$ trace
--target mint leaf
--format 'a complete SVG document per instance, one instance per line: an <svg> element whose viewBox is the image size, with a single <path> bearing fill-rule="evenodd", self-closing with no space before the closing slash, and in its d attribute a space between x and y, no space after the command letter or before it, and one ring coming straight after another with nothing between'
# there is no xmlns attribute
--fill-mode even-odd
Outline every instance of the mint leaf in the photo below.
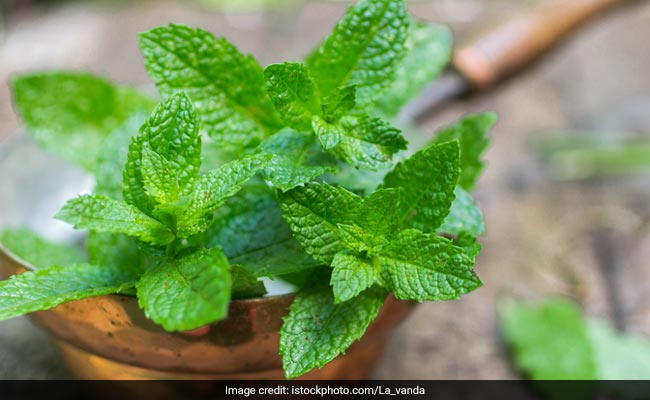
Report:
<svg viewBox="0 0 650 400"><path fill-rule="evenodd" d="M227 314L231 291L231 283L230 266L227 260L219 248L214 248L206 250L201 250L188 256L177 259L169 259L147 270L137 284L138 301L148 318L161 325L168 331L177 331L192 330L224 318Z"/></svg>
<svg viewBox="0 0 650 400"><path fill-rule="evenodd" d="M406 53L404 58L397 68L394 83L378 98L377 107L381 114L393 118L406 103L417 95L440 73L450 60L452 51L452 33L446 26L420 21L414 21L410 25L406 46Z"/></svg>
<svg viewBox="0 0 650 400"><path fill-rule="evenodd" d="M263 282L258 280L258 278L242 266L234 265L231 270L232 282L232 293L231 298L234 300L260 297L264 296L267 292Z"/></svg>
<svg viewBox="0 0 650 400"><path fill-rule="evenodd" d="M84 298L116 293L134 285L137 275L127 269L117 268L87 264L76 264L66 267L52 266L33 272L29 271L19 275L15 275L4 281L0 281L0 321L29 313L53 308L63 303Z"/></svg>
<svg viewBox="0 0 650 400"><path fill-rule="evenodd" d="M267 155L257 155L233 161L222 166L199 177L192 193L188 199L188 205L183 208L183 212L178 217L177 226L178 230L177 235L183 238L199 233L207 229L213 213L217 207L223 204L224 200L234 195L241 189L242 185L268 164L271 156Z"/></svg>
<svg viewBox="0 0 650 400"><path fill-rule="evenodd" d="M479 114L466 116L459 122L441 130L436 134L435 143L442 143L456 139L459 141L461 152L461 173L458 184L465 190L471 190L475 185L476 180L484 168L485 164L481 159L483 153L489 144L489 140L486 135L496 121L496 114L492 113Z"/></svg>
<svg viewBox="0 0 650 400"><path fill-rule="evenodd" d="M137 242L135 239L123 234L105 233L101 232L91 231L88 235L86 242L88 252L89 262L95 265L108 266L127 270L144 272L145 262L145 257L139 250Z"/></svg>
<svg viewBox="0 0 650 400"><path fill-rule="evenodd" d="M633 380L650 378L650 367L647 361L650 356L650 338L619 333L604 321L587 318L575 303L567 299L559 298L549 298L532 304L528 304L510 299L500 304L499 311L504 340L512 348L514 359L519 369L536 379L560 380L567 379L610 380ZM620 392L630 388L609 383L605 385Z"/></svg>
<svg viewBox="0 0 650 400"><path fill-rule="evenodd" d="M650 380L650 365L648 361L650 357L650 337L621 333L605 322L598 320L587 320L587 335L594 353L595 362L598 368L598 380Z"/></svg>
<svg viewBox="0 0 650 400"><path fill-rule="evenodd" d="M190 100L184 93L178 93L159 104L141 128L140 133L132 139L129 147L128 158L124 171L124 189L123 196L126 202L137 207L147 214L151 215L155 206L155 201L161 202L172 201L190 192L197 178L201 162L201 138L199 134L198 117Z"/></svg>
<svg viewBox="0 0 650 400"><path fill-rule="evenodd" d="M331 124L321 117L317 115L315 115L312 120L312 128L324 150L330 150L339 144L345 134L342 127L334 124Z"/></svg>
<svg viewBox="0 0 650 400"><path fill-rule="evenodd" d="M357 4L349 8L344 18L337 24L332 33L317 50L308 57L307 64L320 90L323 97L327 97L340 87L353 84L357 85L356 102L362 107L372 104L381 94L382 90L390 84L394 78L397 66L404 56L409 19L404 2L400 0L360 0Z"/></svg>
<svg viewBox="0 0 650 400"><path fill-rule="evenodd" d="M70 223L77 229L86 229L101 232L122 233L136 237L141 240L156 245L165 245L174 240L174 234L164 225L143 213L135 207L100 195L84 195L68 201L54 218Z"/></svg>
<svg viewBox="0 0 650 400"><path fill-rule="evenodd" d="M336 171L336 163L321 151L312 135L285 128L262 142L260 146L260 152L274 156L264 171L264 177L268 180L277 188L283 191L289 190L303 183L308 182L325 173Z"/></svg>
<svg viewBox="0 0 650 400"><path fill-rule="evenodd" d="M389 165L392 155L406 148L407 142L401 135L401 131L381 119L364 115L355 116L351 115L346 115L332 125L317 117L312 121L314 130L322 145L338 158L358 168L363 168L375 170Z"/></svg>
<svg viewBox="0 0 650 400"><path fill-rule="evenodd" d="M406 227L427 231L433 231L442 224L448 214L454 198L454 191L460 172L459 165L460 149L457 140L439 144L433 144L414 154L408 159L397 164L394 169L385 176L383 186L387 188L401 188L401 198L400 219Z"/></svg>
<svg viewBox="0 0 650 400"><path fill-rule="evenodd" d="M280 195L281 203L285 218L292 230L295 238L301 243L307 253L325 264L330 264L337 253L346 249L341 240L338 224L347 224L351 221L355 220L357 211L362 201L360 197L344 189L331 186L325 183L309 183L303 187L299 187Z"/></svg>
<svg viewBox="0 0 650 400"><path fill-rule="evenodd" d="M334 296L334 302L338 304L352 299L365 290L371 287L380 276L381 268L371 260L350 254L342 253L337 253L332 262L333 267L330 284L331 284Z"/></svg>
<svg viewBox="0 0 650 400"><path fill-rule="evenodd" d="M291 232L283 217L274 195L269 188L261 184L248 186L236 196L229 199L225 205L219 208L215 214L214 222L206 233L206 242L209 247L220 245L231 263L242 265L256 276L277 276L311 269L320 265L303 251L299 243L292 237Z"/></svg>
<svg viewBox="0 0 650 400"><path fill-rule="evenodd" d="M469 293L482 285L481 281L474 273L472 268L475 260L463 248L453 245L451 241L442 237L425 234L416 230L403 230L380 253L376 262L382 266L382 279L398 299L423 301L427 300L432 301L457 299L463 294Z"/></svg>
<svg viewBox="0 0 650 400"><path fill-rule="evenodd" d="M5 230L0 233L0 246L6 251L34 269L39 269L54 265L66 265L85 262L86 258L85 254L76 246L66 245L47 241L32 231L26 228L18 228Z"/></svg>
<svg viewBox="0 0 650 400"><path fill-rule="evenodd" d="M355 108L356 102L356 85L350 85L339 88L330 95L324 98L322 102L322 112L324 120L331 123L335 122Z"/></svg>
<svg viewBox="0 0 650 400"><path fill-rule="evenodd" d="M363 205L359 213L358 220L358 224L368 232L378 235L383 235L395 232L399 222L397 212L400 208L401 189L390 188L388 189L379 189L374 192L363 200Z"/></svg>
<svg viewBox="0 0 650 400"><path fill-rule="evenodd" d="M123 184L123 172L128 156L129 144L132 138L138 131L147 117L149 116L150 111L135 114L107 136L100 149L97 158L94 172L95 186L93 193L103 195L118 200L122 200Z"/></svg>
<svg viewBox="0 0 650 400"><path fill-rule="evenodd" d="M245 56L225 39L215 39L213 35L201 29L193 29L187 26L171 24L167 27L160 27L140 34L140 46L145 58L145 63L148 71L162 95L167 97L176 92L183 91L189 95L200 113L202 123L209 136L225 148L236 150L257 145L267 135L281 127L280 119L267 93L262 69L252 56Z"/></svg>
<svg viewBox="0 0 650 400"><path fill-rule="evenodd" d="M552 299L536 305L529 306L511 301L504 303L500 308L502 332L506 341L514 350L513 354L518 367L530 374L533 379L576 379L598 380L598 368L592 347L587 338L587 327L579 309L575 304L561 299Z"/></svg>
<svg viewBox="0 0 650 400"><path fill-rule="evenodd" d="M351 345L362 336L369 325L377 317L379 310L386 298L386 292L378 288L372 288L360 294L355 298L343 303L335 304L334 297L330 288L326 286L322 286L299 292L290 307L289 315L285 319L280 334L280 353L282 357L285 374L287 378L294 378L304 374L316 367L320 368L342 353Z"/></svg>
<svg viewBox="0 0 650 400"><path fill-rule="evenodd" d="M57 72L50 72L20 76L12 81L12 90L17 111L27 126L28 130L42 147L75 164L90 172L95 170L96 160L103 142L108 135L127 121L134 114L150 111L153 107L153 101L131 88L117 87L102 78L85 73Z"/></svg>
<svg viewBox="0 0 650 400"><path fill-rule="evenodd" d="M321 108L317 89L306 68L302 63L286 63L280 64L274 64L267 66L264 72L267 90L282 118L288 126L300 130L310 130L312 115L320 114Z"/></svg>
<svg viewBox="0 0 650 400"><path fill-rule="evenodd" d="M456 235L465 232L475 236L485 235L485 226L482 214L469 193L457 186L454 191L455 198L451 206L450 211L443 223L438 229L438 232Z"/></svg>

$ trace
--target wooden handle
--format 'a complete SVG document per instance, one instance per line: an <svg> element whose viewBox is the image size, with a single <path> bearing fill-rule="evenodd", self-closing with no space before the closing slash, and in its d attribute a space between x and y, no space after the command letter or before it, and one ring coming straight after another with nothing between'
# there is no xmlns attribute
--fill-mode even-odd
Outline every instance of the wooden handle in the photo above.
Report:
<svg viewBox="0 0 650 400"><path fill-rule="evenodd" d="M613 6L627 2L629 0L559 0L548 8L513 20L500 27L475 43L461 48L455 53L453 62L456 69L476 88L484 88L527 65L548 50L566 35L592 17Z"/></svg>

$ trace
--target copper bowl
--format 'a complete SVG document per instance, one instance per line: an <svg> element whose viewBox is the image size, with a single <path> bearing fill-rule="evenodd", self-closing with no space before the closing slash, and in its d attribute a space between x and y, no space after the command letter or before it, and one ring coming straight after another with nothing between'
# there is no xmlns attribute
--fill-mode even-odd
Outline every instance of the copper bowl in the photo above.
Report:
<svg viewBox="0 0 650 400"><path fill-rule="evenodd" d="M228 318L203 329L201 335L167 332L146 318L134 297L115 295L96 297L67 303L48 311L32 313L30 319L52 333L65 362L76 377L83 379L284 379L279 351L279 331L293 297L292 293L249 300L237 300L230 303ZM391 331L412 312L415 303L399 301L390 296L381 310L378 318L368 329L365 336L351 347L347 352L324 367L304 375L304 379L362 379L368 377L381 353ZM34 215L43 218L42 214L53 213L61 204L47 204L47 210L37 210L44 202L39 200L45 197L50 203L54 197L63 201L70 196L60 193L63 187L69 194L71 182L79 182L84 180L70 180L71 171L61 174L63 166L51 167L55 161L41 153L30 159L38 161L36 177L61 184L50 185L50 192L33 194L33 190L42 190L39 182L30 182L29 186L22 184L24 177L14 183L13 189L5 192L16 207L29 208L24 214L33 218L25 221L5 220L20 214L19 209L14 212L5 208L4 220L0 217L0 225L28 225L38 230L55 231L66 227L57 226L55 230L34 221ZM24 153L34 152L34 145L23 140L0 163L0 168L7 172L17 165L23 170ZM30 268L0 250L0 276L3 280ZM78 186L71 191L82 191ZM3 183L12 183L3 177Z"/></svg>

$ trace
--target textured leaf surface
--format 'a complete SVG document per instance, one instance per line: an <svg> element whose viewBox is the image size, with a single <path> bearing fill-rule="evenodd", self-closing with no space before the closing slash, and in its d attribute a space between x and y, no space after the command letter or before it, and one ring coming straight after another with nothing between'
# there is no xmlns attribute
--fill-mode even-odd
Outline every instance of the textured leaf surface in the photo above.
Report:
<svg viewBox="0 0 650 400"><path fill-rule="evenodd" d="M231 291L231 283L230 266L227 260L219 248L214 248L207 250L202 250L180 259L170 259L155 267L148 269L137 284L138 300L148 318L161 325L168 331L175 331L192 330L224 318L227 314Z"/></svg>
<svg viewBox="0 0 650 400"><path fill-rule="evenodd" d="M281 127L280 119L267 93L262 69L253 57L244 55L225 39L217 39L209 32L180 25L171 24L167 27L155 28L140 35L140 46L144 55L147 69L162 95L166 97L181 90L188 94L199 111L203 125L211 137L223 146L237 150L243 147L255 146L270 132Z"/></svg>
<svg viewBox="0 0 650 400"><path fill-rule="evenodd" d="M379 265L373 264L372 260L365 259L351 254L339 253L334 258L332 264L333 269L330 283L333 291L335 303L342 303L354 298L362 292L372 286L380 275L381 270Z"/></svg>
<svg viewBox="0 0 650 400"><path fill-rule="evenodd" d="M457 140L440 144L434 144L414 154L408 159L400 163L390 172L385 176L383 187L390 188L401 188L401 220L405 222L405 226L426 231L433 231L440 226L448 214L454 198L454 189L460 173L459 164L459 145Z"/></svg>
<svg viewBox="0 0 650 400"><path fill-rule="evenodd" d="M194 190L189 199L189 203L178 218L178 229L177 236L186 237L202 232L207 228L213 212L227 199L241 190L243 184L254 176L258 171L266 166L270 160L270 155L259 155L240 159L228 163L217 169L200 176L196 183Z"/></svg>
<svg viewBox="0 0 650 400"><path fill-rule="evenodd" d="M407 102L419 94L444 68L450 60L452 47L452 33L446 26L424 22L416 21L410 24L409 34L406 43L406 54L403 60L398 66L395 79L391 86L384 92L378 100L377 107L382 114L388 117L394 117Z"/></svg>
<svg viewBox="0 0 650 400"><path fill-rule="evenodd" d="M198 175L201 162L201 138L198 131L199 125L198 117L190 100L185 94L179 93L172 96L157 106L151 116L142 127L139 134L131 140L127 162L124 171L124 189L123 196L126 202L137 207L151 216L156 202L174 201L184 194L189 193Z"/></svg>
<svg viewBox="0 0 650 400"><path fill-rule="evenodd" d="M17 110L29 131L44 148L90 172L94 171L98 154L103 142L108 135L123 124L135 114L148 112L153 108L154 102L133 89L117 87L102 78L85 73L59 72L51 72L21 76L13 80L12 85L14 100Z"/></svg>
<svg viewBox="0 0 650 400"><path fill-rule="evenodd" d="M308 66L323 96L331 95L337 88L352 84L357 86L356 100L359 105L364 106L372 103L393 80L397 66L404 56L409 19L404 2L400 0L361 0L350 8L343 19L338 23L329 37L324 42L307 60Z"/></svg>
<svg viewBox="0 0 650 400"><path fill-rule="evenodd" d="M75 228L93 230L100 232L121 233L136 237L143 241L159 245L169 244L174 238L172 232L164 225L143 213L135 207L100 195L84 195L68 201L55 217L56 218L74 225Z"/></svg>
<svg viewBox="0 0 650 400"><path fill-rule="evenodd" d="M334 187L324 183L309 183L304 186L296 188L280 196L285 218L292 230L295 238L301 243L307 253L311 255L317 260L329 265L337 253L345 249L338 232L337 224L346 224L355 219L357 211L361 204L361 198L342 188Z"/></svg>
<svg viewBox="0 0 650 400"><path fill-rule="evenodd" d="M466 190L471 190L474 186L477 179L485 166L485 162L481 160L481 156L489 144L489 140L487 136L488 132L496 121L496 114L492 113L479 114L466 116L459 122L441 130L436 134L435 143L442 143L456 139L459 141L461 152L461 174L459 178L459 185Z"/></svg>
<svg viewBox="0 0 650 400"><path fill-rule="evenodd" d="M363 205L359 213L357 223L367 231L375 235L383 235L395 232L397 228L400 204L401 189L389 188L391 189L379 189L374 192L363 200Z"/></svg>
<svg viewBox="0 0 650 400"><path fill-rule="evenodd" d="M406 148L407 142L401 135L401 131L380 118L376 118L365 115L343 117L336 123L330 124L319 121L313 127L324 148L331 148L330 152L338 158L358 168L363 168L375 170L389 165L392 155Z"/></svg>
<svg viewBox="0 0 650 400"><path fill-rule="evenodd" d="M302 63L286 63L269 65L264 71L268 93L274 103L282 118L288 126L300 130L308 130L311 126L311 121L312 115L316 115L321 113L320 103L317 89L306 68Z"/></svg>
<svg viewBox="0 0 650 400"><path fill-rule="evenodd" d="M502 332L507 343L513 348L515 360L519 368L528 373L534 379L598 379L598 371L592 348L587 339L587 327L580 311L576 305L567 301L559 299L553 299L534 305L529 306L511 301L505 303L501 310Z"/></svg>
<svg viewBox="0 0 650 400"><path fill-rule="evenodd" d="M476 236L485 234L485 226L482 214L469 193L457 186L454 192L455 198L451 206L450 211L443 223L438 229L439 233L456 234L463 232Z"/></svg>
<svg viewBox="0 0 650 400"><path fill-rule="evenodd" d="M317 367L322 367L344 351L364 334L365 330L376 317L386 297L386 292L378 288L373 288L346 302L334 305L334 297L331 290L327 285L318 289L299 292L291 305L289 314L286 318L281 330L280 347L285 375L290 379L304 374Z"/></svg>
<svg viewBox="0 0 650 400"><path fill-rule="evenodd" d="M264 171L264 177L280 190L287 191L303 183L308 182L325 173L336 171L336 163L322 152L312 136L301 132L286 128L265 140L260 146L260 152L273 155L273 157Z"/></svg>
<svg viewBox="0 0 650 400"><path fill-rule="evenodd" d="M29 271L19 275L15 275L4 281L0 281L0 320L7 319L37 311L50 309L69 301L119 292L124 289L133 286L139 277L129 270L107 266L99 266L87 264L75 264L67 267L52 266L33 272Z"/></svg>
<svg viewBox="0 0 650 400"><path fill-rule="evenodd" d="M22 228L4 230L0 234L0 245L4 249L28 264L35 269L39 269L54 265L68 265L78 263L82 263L86 261L86 257L79 247L50 242L44 239L29 229Z"/></svg>
<svg viewBox="0 0 650 400"><path fill-rule="evenodd" d="M337 89L335 92L323 99L322 106L323 119L328 122L335 122L343 116L355 108L356 102L356 85L348 85Z"/></svg>
<svg viewBox="0 0 650 400"><path fill-rule="evenodd" d="M378 262L382 267L382 279L388 284L390 289L398 299L423 301L427 300L432 301L457 299L463 294L468 293L483 285L473 271L474 259L463 248L454 246L450 240L441 237L425 234L416 230L403 230L378 256Z"/></svg>
<svg viewBox="0 0 650 400"><path fill-rule="evenodd" d="M289 227L283 219L281 210L274 195L269 188L259 184L249 186L230 200L216 212L214 222L206 233L208 246L220 245L231 263L240 264L257 276L275 276L298 272L311 269L320 264L303 251L300 245L292 236Z"/></svg>

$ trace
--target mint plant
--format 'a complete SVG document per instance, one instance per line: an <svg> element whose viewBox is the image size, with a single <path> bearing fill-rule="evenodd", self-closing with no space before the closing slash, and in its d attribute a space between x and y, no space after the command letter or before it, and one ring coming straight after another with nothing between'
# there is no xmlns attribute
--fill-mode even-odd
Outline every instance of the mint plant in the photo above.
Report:
<svg viewBox="0 0 650 400"><path fill-rule="evenodd" d="M0 283L0 320L48 308L73 300L112 293L136 297L146 316L169 331L187 331L227 318L229 301L266 295L263 277L291 282L297 291L281 331L280 349L287 378L294 378L329 362L358 340L377 316L389 293L402 300L454 300L482 285L472 269L481 247L476 238L486 232L481 213L469 193L484 166L481 156L488 143L487 132L495 121L494 114L471 115L443 130L424 148L409 150L403 132L391 122L401 107L434 78L448 61L452 43L447 28L410 20L403 0L361 0L350 8L329 37L302 62L289 62L261 67L252 56L241 54L234 45L203 30L180 25L155 28L139 36L145 63L162 99L159 103L134 89L119 86L85 73L55 72L21 76L12 81L16 107L31 134L44 147L93 174L96 184L92 193L69 200L55 217L88 232L84 250L49 242L24 229L4 231L0 237L3 248L34 269Z"/></svg>

